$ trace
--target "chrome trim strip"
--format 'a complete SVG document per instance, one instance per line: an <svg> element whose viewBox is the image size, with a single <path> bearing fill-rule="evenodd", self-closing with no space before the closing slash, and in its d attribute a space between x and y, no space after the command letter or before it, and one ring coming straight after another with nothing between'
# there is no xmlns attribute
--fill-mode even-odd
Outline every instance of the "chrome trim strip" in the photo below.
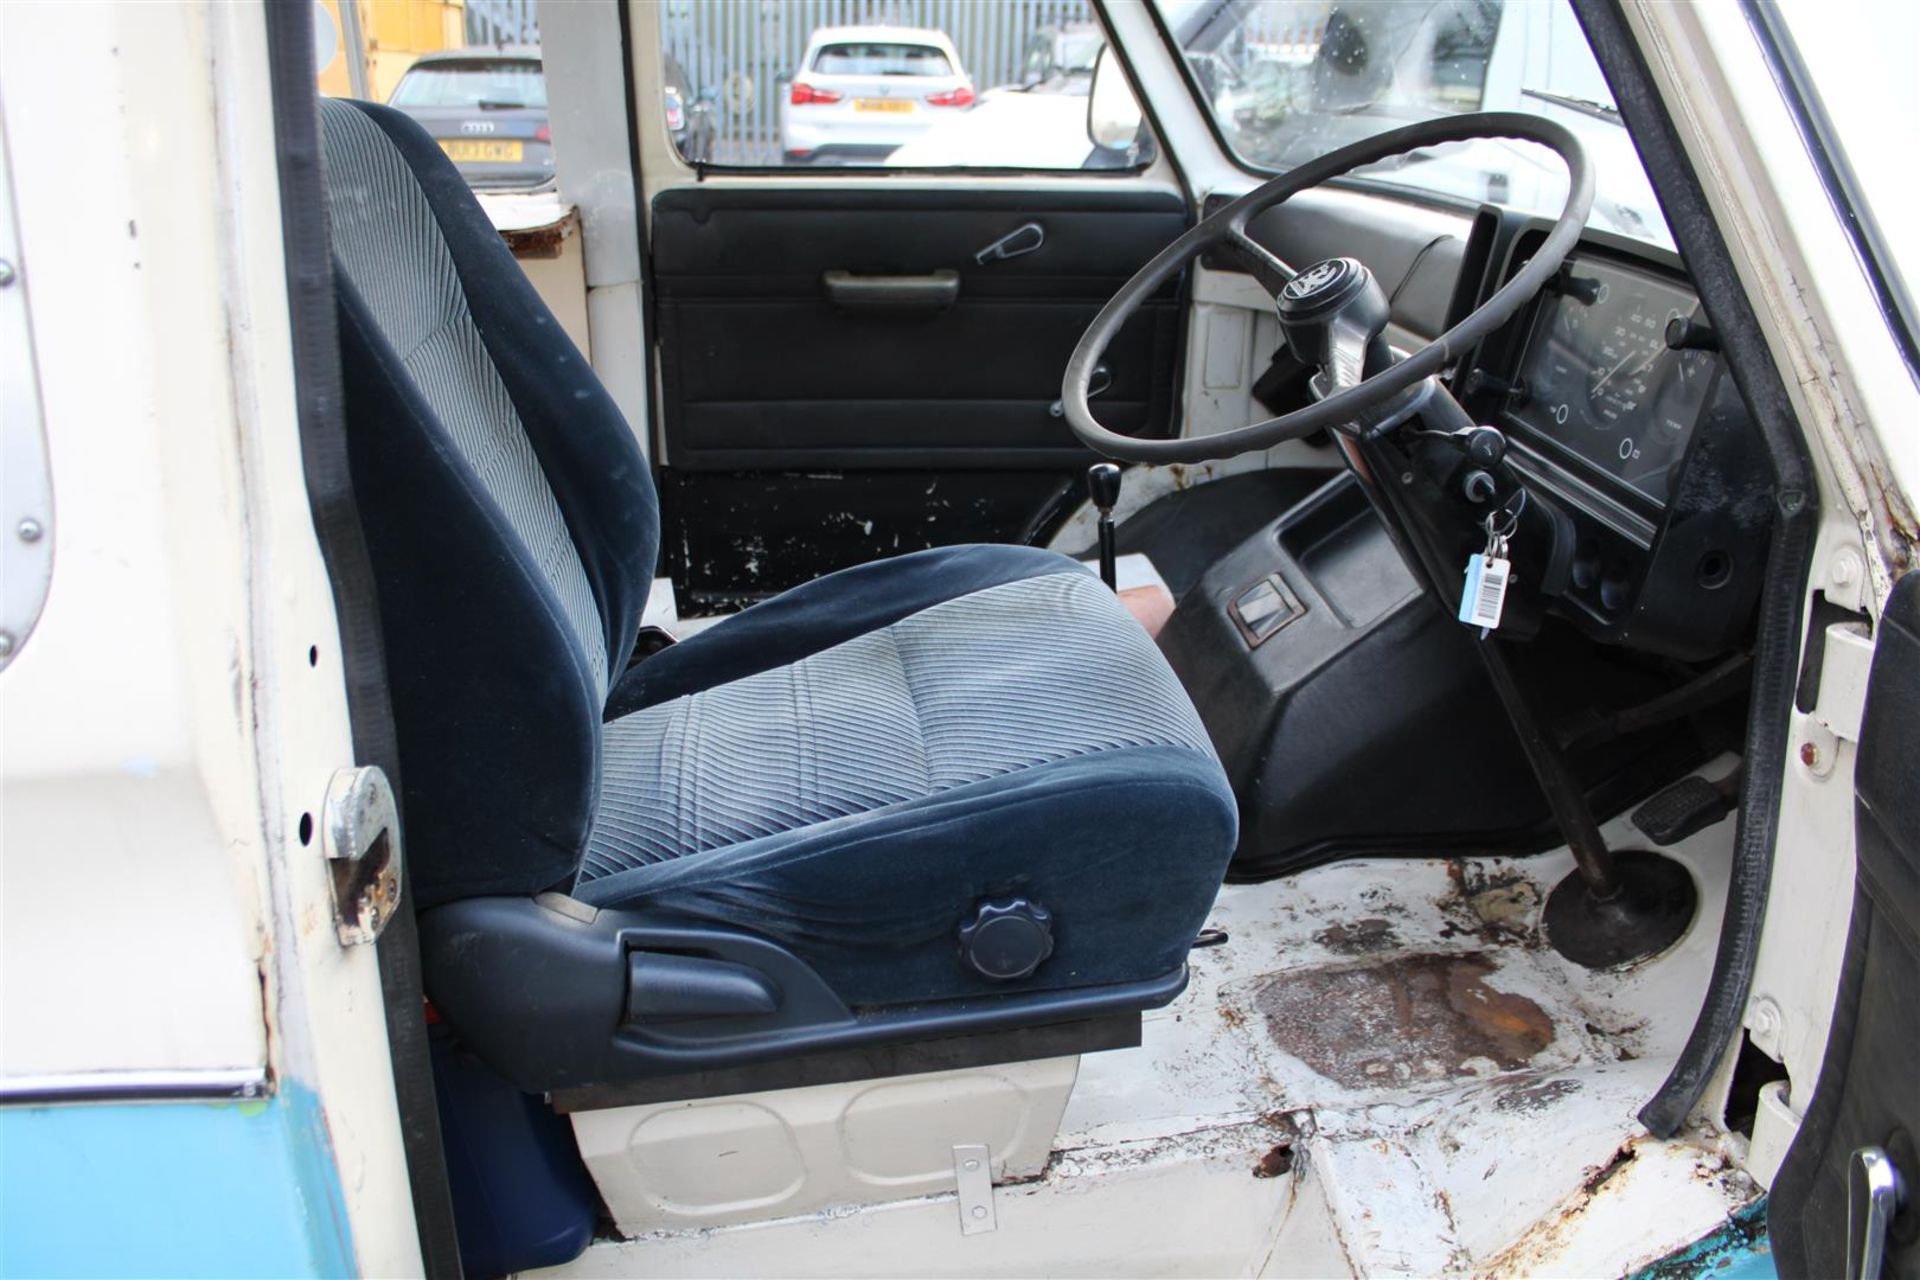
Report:
<svg viewBox="0 0 1920 1280"><path fill-rule="evenodd" d="M265 1098L272 1088L262 1067L237 1068L120 1070L23 1075L0 1077L0 1105L10 1106L123 1101L181 1101Z"/></svg>
<svg viewBox="0 0 1920 1280"><path fill-rule="evenodd" d="M1523 478L1599 520L1646 551L1650 550L1657 530L1655 524L1586 481L1548 461L1544 456L1521 441L1509 437L1508 459Z"/></svg>

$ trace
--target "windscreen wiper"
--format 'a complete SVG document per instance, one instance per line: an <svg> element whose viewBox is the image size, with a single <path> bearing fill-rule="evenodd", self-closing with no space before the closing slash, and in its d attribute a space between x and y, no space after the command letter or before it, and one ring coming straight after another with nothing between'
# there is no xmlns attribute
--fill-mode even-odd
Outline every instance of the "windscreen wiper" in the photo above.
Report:
<svg viewBox="0 0 1920 1280"><path fill-rule="evenodd" d="M1594 118L1621 126L1622 122L1618 108L1610 104L1556 93L1544 90L1528 88L1521 90L1522 96L1533 97Z"/></svg>

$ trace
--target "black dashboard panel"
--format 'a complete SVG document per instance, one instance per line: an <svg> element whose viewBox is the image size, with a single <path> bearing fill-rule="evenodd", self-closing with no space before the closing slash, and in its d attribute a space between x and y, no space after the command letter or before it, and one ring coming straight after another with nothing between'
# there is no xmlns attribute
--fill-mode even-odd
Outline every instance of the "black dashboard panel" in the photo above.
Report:
<svg viewBox="0 0 1920 1280"><path fill-rule="evenodd" d="M1603 233L1588 232L1552 286L1479 348L1461 385L1465 406L1477 419L1500 427L1511 443L1506 459L1533 499L1525 537L1516 541L1515 570L1542 612L1561 616L1596 638L1686 660L1713 658L1743 645L1759 593L1773 508L1770 471L1750 415L1711 340L1711 325L1676 255ZM1546 235L1547 223L1502 218L1482 297L1512 277Z"/></svg>

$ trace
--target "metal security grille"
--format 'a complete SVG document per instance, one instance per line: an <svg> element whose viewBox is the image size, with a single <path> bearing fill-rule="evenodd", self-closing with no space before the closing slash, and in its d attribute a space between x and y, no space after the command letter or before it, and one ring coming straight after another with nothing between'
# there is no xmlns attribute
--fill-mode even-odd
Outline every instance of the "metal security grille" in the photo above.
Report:
<svg viewBox="0 0 1920 1280"><path fill-rule="evenodd" d="M464 10L466 41L471 46L537 45L539 41L536 0L465 0Z"/></svg>
<svg viewBox="0 0 1920 1280"><path fill-rule="evenodd" d="M888 25L939 29L953 39L965 70L979 89L1017 83L1029 39L1042 28L1094 22L1086 0L666 0L661 13L664 44L668 55L678 61L693 92L713 91L713 117L717 127L714 160L722 164L779 164L778 102L812 32L821 26Z"/></svg>

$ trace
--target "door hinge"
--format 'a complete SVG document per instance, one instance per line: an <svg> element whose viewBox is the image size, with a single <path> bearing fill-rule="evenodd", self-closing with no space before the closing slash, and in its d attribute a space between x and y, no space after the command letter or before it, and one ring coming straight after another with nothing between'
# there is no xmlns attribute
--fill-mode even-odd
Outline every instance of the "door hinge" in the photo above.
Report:
<svg viewBox="0 0 1920 1280"><path fill-rule="evenodd" d="M1800 747L1800 760L1816 777L1825 778L1832 773L1841 740L1858 743L1872 663L1873 641L1865 622L1834 622L1827 627L1815 705L1806 722L1805 738Z"/></svg>
<svg viewBox="0 0 1920 1280"><path fill-rule="evenodd" d="M323 806L322 853L327 860L338 941L343 947L375 942L399 905L402 881L401 845L394 794L381 768L366 766L336 771L329 784Z"/></svg>

